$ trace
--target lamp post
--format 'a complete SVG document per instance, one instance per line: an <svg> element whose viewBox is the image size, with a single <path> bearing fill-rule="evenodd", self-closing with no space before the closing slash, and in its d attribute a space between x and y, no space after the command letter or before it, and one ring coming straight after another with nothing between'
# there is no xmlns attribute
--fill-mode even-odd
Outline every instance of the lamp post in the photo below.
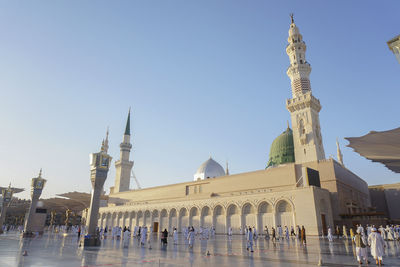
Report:
<svg viewBox="0 0 400 267"><path fill-rule="evenodd" d="M46 180L41 177L42 173L42 169L41 171L40 169L39 176L35 178L32 178L31 187L31 203L29 211L26 217L23 237L31 237L33 236L32 229L32 222L33 216L36 210L37 203L47 180Z"/></svg>
<svg viewBox="0 0 400 267"><path fill-rule="evenodd" d="M3 199L2 208L0 218L0 234L4 233L3 232L3 224L5 220L6 216L7 208L9 207L13 193L14 193L13 189L11 187L11 183L8 188L4 189L2 189L2 193Z"/></svg>
<svg viewBox="0 0 400 267"><path fill-rule="evenodd" d="M90 207L88 212L88 216L86 224L88 231L89 238L85 238L84 246L100 246L101 243L97 229L99 207L100 205L100 197L103 190L103 186L107 176L112 157L107 154L107 146L103 144L100 153L94 153L90 154L91 178L92 188ZM107 143L109 141L106 139Z"/></svg>

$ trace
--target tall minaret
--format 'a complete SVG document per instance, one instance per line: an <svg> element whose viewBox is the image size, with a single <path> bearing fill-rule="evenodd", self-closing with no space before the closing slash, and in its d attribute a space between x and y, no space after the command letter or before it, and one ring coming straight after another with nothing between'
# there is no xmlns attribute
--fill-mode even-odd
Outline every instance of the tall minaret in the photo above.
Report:
<svg viewBox="0 0 400 267"><path fill-rule="evenodd" d="M305 58L306 47L298 28L294 22L293 14L291 14L291 21L288 40L289 43L286 50L290 60L290 65L287 71L287 74L291 80L292 94L292 98L286 101L286 106L291 114L295 154L295 163L303 163L325 159L325 155L322 140L319 118L319 112L321 109L320 101L312 95L309 77L312 68Z"/></svg>
<svg viewBox="0 0 400 267"><path fill-rule="evenodd" d="M342 165L344 165L343 162L343 156L341 151L340 148L338 140L336 140L337 150L337 158L338 162Z"/></svg>
<svg viewBox="0 0 400 267"><path fill-rule="evenodd" d="M130 108L129 110L123 141L120 145L120 159L115 162L116 170L116 176L114 190L113 192L116 193L129 190L130 182L131 172L133 165L133 161L129 161L129 157L132 146L130 142Z"/></svg>
<svg viewBox="0 0 400 267"><path fill-rule="evenodd" d="M101 149L101 151L107 153L108 151L109 146L108 145L109 129L110 128L107 128L106 137L107 138L103 139Z"/></svg>

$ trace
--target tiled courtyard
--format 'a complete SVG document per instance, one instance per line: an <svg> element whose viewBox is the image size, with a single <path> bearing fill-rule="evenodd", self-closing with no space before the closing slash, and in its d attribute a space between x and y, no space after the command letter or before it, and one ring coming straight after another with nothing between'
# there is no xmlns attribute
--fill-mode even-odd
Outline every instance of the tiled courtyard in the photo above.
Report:
<svg viewBox="0 0 400 267"><path fill-rule="evenodd" d="M181 237L175 246L171 237L167 246L162 246L159 241L159 237L154 234L152 248L139 246L137 239L131 239L126 247L122 240L105 239L100 248L83 249L77 241L77 236L72 235L46 234L42 237L30 239L22 239L18 233L10 232L0 236L0 266L33 266L37 267L50 266L159 266L318 266L321 258L322 266L358 266L355 257L355 248L350 241L345 241L340 239L330 243L325 239L314 237L308 237L308 242L306 246L300 244L295 238L278 242L273 242L260 237L255 243L254 253L248 252L246 248L246 242L243 236L233 236L231 240L226 236L218 235L208 240L201 240L197 237L193 249L188 248L186 241ZM400 266L400 243L392 241L387 243L384 260L385 266ZM375 262L369 254L370 266L375 266ZM23 257L24 250L29 254Z"/></svg>

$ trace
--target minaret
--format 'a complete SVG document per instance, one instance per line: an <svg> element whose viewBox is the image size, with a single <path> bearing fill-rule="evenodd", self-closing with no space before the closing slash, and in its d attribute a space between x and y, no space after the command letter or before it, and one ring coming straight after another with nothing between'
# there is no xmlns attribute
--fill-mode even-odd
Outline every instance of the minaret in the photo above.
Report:
<svg viewBox="0 0 400 267"><path fill-rule="evenodd" d="M108 151L109 146L108 145L109 128L107 127L106 137L105 140L103 138L101 149L101 151L107 153Z"/></svg>
<svg viewBox="0 0 400 267"><path fill-rule="evenodd" d="M320 101L312 95L309 77L311 70L311 66L306 60L305 54L306 50L306 45L302 38L298 28L294 22L293 14L291 14L291 21L288 40L289 43L286 50L290 60L290 65L287 71L287 74L291 80L292 94L292 98L286 101L286 106L291 114L295 154L295 163L303 163L325 159L325 155L322 140L319 118L319 112L321 109Z"/></svg>
<svg viewBox="0 0 400 267"><path fill-rule="evenodd" d="M336 140L337 150L337 159L340 164L344 166L343 161L343 156L341 151L340 148L338 140Z"/></svg>
<svg viewBox="0 0 400 267"><path fill-rule="evenodd" d="M130 142L130 108L129 111L126 125L125 132L123 136L123 141L120 145L120 159L115 162L116 170L116 176L114 190L113 192L116 193L125 191L129 191L131 171L133 166L133 161L129 161L129 157L132 146Z"/></svg>
<svg viewBox="0 0 400 267"><path fill-rule="evenodd" d="M228 165L228 161L226 161L226 174L227 176L230 175Z"/></svg>

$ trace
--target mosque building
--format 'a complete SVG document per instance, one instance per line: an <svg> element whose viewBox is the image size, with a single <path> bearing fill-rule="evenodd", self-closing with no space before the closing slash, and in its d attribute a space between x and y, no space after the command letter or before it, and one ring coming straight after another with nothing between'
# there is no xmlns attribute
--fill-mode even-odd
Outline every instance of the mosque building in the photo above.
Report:
<svg viewBox="0 0 400 267"><path fill-rule="evenodd" d="M338 161L331 158L326 159L323 144L319 119L320 101L313 95L309 78L311 67L306 58L306 45L301 34L292 17L289 31L288 44L286 49L290 62L287 74L291 80L292 98L286 101L286 107L291 116L292 129L288 126L286 130L273 141L270 149L269 160L266 165L266 169L232 175L211 157L200 166L194 175L194 181L135 190L130 190L129 186L133 162L129 158L132 146L130 142L130 114L128 118L120 149L120 158L115 164L116 170L115 185L111 189L107 206L100 208L98 226L102 227L125 226L132 228L138 225L152 226L155 232L176 227L180 232L185 227L215 227L217 234L226 234L230 226L235 234L246 226L255 226L260 233L267 227L304 225L309 235L317 235L327 231L328 226L359 223L353 215L359 215L367 212L371 205L367 183L344 166L342 155L338 144Z"/></svg>

